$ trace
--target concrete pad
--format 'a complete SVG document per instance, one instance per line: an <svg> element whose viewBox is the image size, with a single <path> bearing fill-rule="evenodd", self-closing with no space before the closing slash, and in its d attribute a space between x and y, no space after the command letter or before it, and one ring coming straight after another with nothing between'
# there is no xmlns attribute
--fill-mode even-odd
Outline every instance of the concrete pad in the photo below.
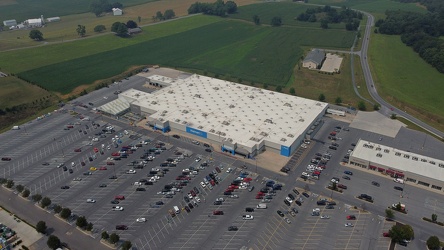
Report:
<svg viewBox="0 0 444 250"><path fill-rule="evenodd" d="M359 111L354 119L350 125L350 127L379 134L390 137L395 138L401 128L407 126L401 122L397 120L391 119L383 115L376 111L372 112L365 112Z"/></svg>
<svg viewBox="0 0 444 250"><path fill-rule="evenodd" d="M15 216L6 211L1 208L0 209L0 222L2 223L16 232L18 237L18 240L22 240L22 245L29 247L37 241L43 237L43 235L38 233L35 229L19 219L20 223L16 220L14 220Z"/></svg>
<svg viewBox="0 0 444 250"><path fill-rule="evenodd" d="M326 58L320 70L320 71L324 72L335 73L339 71L342 63L343 58L337 55L329 53L327 53Z"/></svg>

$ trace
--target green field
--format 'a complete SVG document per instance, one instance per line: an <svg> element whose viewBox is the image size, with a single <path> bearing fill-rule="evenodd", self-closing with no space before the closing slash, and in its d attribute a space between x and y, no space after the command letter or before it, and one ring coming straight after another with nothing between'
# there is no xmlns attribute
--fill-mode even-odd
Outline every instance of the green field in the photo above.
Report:
<svg viewBox="0 0 444 250"><path fill-rule="evenodd" d="M418 7L415 3L402 3L390 0L309 0L309 4L316 4L336 6L345 6L360 10L369 12L373 13L377 13L384 14L386 10L401 10L417 12L423 12L427 11L423 8Z"/></svg>
<svg viewBox="0 0 444 250"><path fill-rule="evenodd" d="M282 2L278 3L276 2L274 3L261 3L239 7L237 13L230 15L230 18L240 19L248 21L253 22L252 18L255 14L259 16L262 24L266 25L270 25L272 18L276 16L281 17L283 25L287 25L303 27L310 29L319 28L320 30L320 22L300 22L295 19L298 15L305 12L309 8L314 8L314 6L306 5L298 3L286 2ZM330 29L345 29L345 24L338 23L340 24L329 24Z"/></svg>
<svg viewBox="0 0 444 250"><path fill-rule="evenodd" d="M37 1L33 0L10 0L8 1L0 2L0 16L2 20L15 19L19 22L33 18L38 18L42 15L45 17L63 16L87 12L89 12L90 4L94 1L88 0L73 0L69 1L59 0L41 0ZM126 7L144 3L153 2L149 0L127 0L123 1L109 1L110 3L121 2L125 8Z"/></svg>
<svg viewBox="0 0 444 250"><path fill-rule="evenodd" d="M171 35L153 39L148 35L143 38L135 38L137 42L112 36L97 38L98 42L93 39L83 40L84 44L79 42L60 44L55 46L32 49L19 61L16 53L5 53L14 63L6 61L5 65L0 61L1 68L9 68L25 79L29 79L50 90L64 94L71 92L77 86L91 83L96 80L109 78L122 72L135 65L158 64L171 67L176 67L210 71L222 75L228 75L245 80L260 83L266 83L270 85L285 85L291 76L295 64L300 60L302 53L300 46L347 48L351 46L353 39L353 33L345 31L316 29L309 32L305 28L291 27L272 28L267 26L258 26L243 22L218 18L219 22L215 22L183 32L170 32ZM151 34L150 28L164 31L161 26L165 24L145 28L146 34ZM104 38L108 43L102 48L97 45L103 43ZM35 67L41 65L41 58L45 58L44 67ZM166 24L174 24L181 28L181 21ZM202 18L199 16L188 19ZM71 51L63 54L62 51Z"/></svg>
<svg viewBox="0 0 444 250"><path fill-rule="evenodd" d="M425 62L409 47L402 43L399 36L391 36L378 34L374 34L370 44L369 57L375 82L378 88L378 92L388 101L410 112L415 112L424 119L439 120L442 124L444 121L444 98L441 97L444 92L444 74L439 73L437 70Z"/></svg>
<svg viewBox="0 0 444 250"><path fill-rule="evenodd" d="M14 77L0 77L0 108L2 109L31 102L50 95L50 92L46 91L42 89L37 86L33 85L21 80Z"/></svg>

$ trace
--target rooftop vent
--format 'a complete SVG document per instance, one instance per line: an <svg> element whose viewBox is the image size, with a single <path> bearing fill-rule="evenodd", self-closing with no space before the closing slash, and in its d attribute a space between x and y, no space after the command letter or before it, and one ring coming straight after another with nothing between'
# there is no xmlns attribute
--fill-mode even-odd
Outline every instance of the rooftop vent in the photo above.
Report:
<svg viewBox="0 0 444 250"><path fill-rule="evenodd" d="M273 121L270 119L266 119L264 122L268 123L273 124Z"/></svg>
<svg viewBox="0 0 444 250"><path fill-rule="evenodd" d="M173 90L169 90L168 92L169 94L173 94L175 92Z"/></svg>
<svg viewBox="0 0 444 250"><path fill-rule="evenodd" d="M180 119L175 119L175 122L179 123L180 121Z"/></svg>
<svg viewBox="0 0 444 250"><path fill-rule="evenodd" d="M186 114L190 112L186 110L184 110L183 109L182 113Z"/></svg>
<svg viewBox="0 0 444 250"><path fill-rule="evenodd" d="M291 107L293 106L289 103L285 103L284 106Z"/></svg>
<svg viewBox="0 0 444 250"><path fill-rule="evenodd" d="M165 120L162 118L157 119L162 122Z"/></svg>
<svg viewBox="0 0 444 250"><path fill-rule="evenodd" d="M261 136L266 136L264 137L268 136L268 133L264 132L263 132L260 133Z"/></svg>
<svg viewBox="0 0 444 250"><path fill-rule="evenodd" d="M213 87L214 90L219 90L219 88L217 87Z"/></svg>
<svg viewBox="0 0 444 250"><path fill-rule="evenodd" d="M212 129L208 132L213 133L216 131L213 129Z"/></svg>
<svg viewBox="0 0 444 250"><path fill-rule="evenodd" d="M198 126L198 129L203 129L203 126Z"/></svg>
<svg viewBox="0 0 444 250"><path fill-rule="evenodd" d="M284 142L288 140L284 138L283 138L282 138L279 140Z"/></svg>
<svg viewBox="0 0 444 250"><path fill-rule="evenodd" d="M304 122L304 119L299 119L299 122Z"/></svg>
<svg viewBox="0 0 444 250"><path fill-rule="evenodd" d="M236 107L232 104L228 107L230 108L234 108Z"/></svg>
<svg viewBox="0 0 444 250"><path fill-rule="evenodd" d="M156 105L158 103L154 101L151 102L152 105Z"/></svg>
<svg viewBox="0 0 444 250"><path fill-rule="evenodd" d="M182 124L186 125L188 123L186 121L182 121Z"/></svg>
<svg viewBox="0 0 444 250"><path fill-rule="evenodd" d="M202 113L202 116L207 117L209 115L206 113Z"/></svg>
<svg viewBox="0 0 444 250"><path fill-rule="evenodd" d="M291 138L294 138L294 136L295 135L291 134L286 135Z"/></svg>
<svg viewBox="0 0 444 250"><path fill-rule="evenodd" d="M198 98L202 98L200 94L195 94L194 97Z"/></svg>
<svg viewBox="0 0 444 250"><path fill-rule="evenodd" d="M222 124L227 126L231 124L227 121L223 121Z"/></svg>

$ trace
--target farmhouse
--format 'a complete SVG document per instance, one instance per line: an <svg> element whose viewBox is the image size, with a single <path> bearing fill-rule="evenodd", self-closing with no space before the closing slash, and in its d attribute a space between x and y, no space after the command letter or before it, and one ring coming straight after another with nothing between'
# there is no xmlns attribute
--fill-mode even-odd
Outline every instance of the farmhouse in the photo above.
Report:
<svg viewBox="0 0 444 250"><path fill-rule="evenodd" d="M15 26L17 25L17 21L14 19L10 19L12 20L5 20L3 21L3 25L7 27Z"/></svg>
<svg viewBox="0 0 444 250"><path fill-rule="evenodd" d="M375 171L392 176L394 178L399 178L404 179L408 182L436 190L444 191L444 161L432 158L406 151L363 140L359 140L354 150L351 154L349 160L349 164Z"/></svg>
<svg viewBox="0 0 444 250"><path fill-rule="evenodd" d="M295 149L319 127L321 123L320 119L324 114L327 107L326 103L243 85L199 75L188 75L175 79L163 76L155 75L146 78L147 84L158 87L157 91L150 93L132 89L118 95L131 105L131 112L147 117L147 125L164 132L171 131L178 131L189 134L190 137L194 137L220 146L223 151L250 157L255 155L265 150L269 150L284 156L290 156Z"/></svg>
<svg viewBox="0 0 444 250"><path fill-rule="evenodd" d="M307 55L303 61L303 67L311 69L320 69L325 59L326 55L324 51L319 49L312 49Z"/></svg>
<svg viewBox="0 0 444 250"><path fill-rule="evenodd" d="M123 14L123 11L121 9L117 8L113 8L112 11L113 11L113 15L115 16L119 16Z"/></svg>

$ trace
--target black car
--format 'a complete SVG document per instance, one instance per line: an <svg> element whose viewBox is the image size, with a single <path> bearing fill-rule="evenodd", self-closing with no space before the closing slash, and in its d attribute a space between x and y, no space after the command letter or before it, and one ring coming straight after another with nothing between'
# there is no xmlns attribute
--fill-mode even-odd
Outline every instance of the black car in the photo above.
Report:
<svg viewBox="0 0 444 250"><path fill-rule="evenodd" d="M329 149L336 150L337 150L337 147L333 146L329 146Z"/></svg>
<svg viewBox="0 0 444 250"><path fill-rule="evenodd" d="M111 203L114 204L118 204L121 203L117 200L112 200Z"/></svg>
<svg viewBox="0 0 444 250"><path fill-rule="evenodd" d="M140 188L136 188L136 191L146 191L146 189L144 188L138 187Z"/></svg>
<svg viewBox="0 0 444 250"><path fill-rule="evenodd" d="M171 137L178 139L180 138L180 136L175 134Z"/></svg>
<svg viewBox="0 0 444 250"><path fill-rule="evenodd" d="M93 160L93 158L92 157L88 157L89 161L92 162Z"/></svg>
<svg viewBox="0 0 444 250"><path fill-rule="evenodd" d="M294 206L291 210L295 213L298 213L298 211Z"/></svg>
<svg viewBox="0 0 444 250"><path fill-rule="evenodd" d="M128 226L124 225L116 225L116 230L127 230L128 228Z"/></svg>
<svg viewBox="0 0 444 250"><path fill-rule="evenodd" d="M346 175L342 176L343 179L350 180L350 177Z"/></svg>
<svg viewBox="0 0 444 250"><path fill-rule="evenodd" d="M193 189L196 194L199 194L199 191L197 187L194 187Z"/></svg>
<svg viewBox="0 0 444 250"><path fill-rule="evenodd" d="M211 149L207 148L206 147L205 151L211 153L213 151Z"/></svg>
<svg viewBox="0 0 444 250"><path fill-rule="evenodd" d="M401 241L398 242L399 245L403 246L407 246L407 242L401 240Z"/></svg>
<svg viewBox="0 0 444 250"><path fill-rule="evenodd" d="M73 173L73 169L69 169L69 173L72 174Z"/></svg>
<svg viewBox="0 0 444 250"><path fill-rule="evenodd" d="M403 188L399 186L394 186L395 191L396 190L403 191Z"/></svg>
<svg viewBox="0 0 444 250"><path fill-rule="evenodd" d="M309 198L310 197L308 193L304 192L301 194L307 198Z"/></svg>
<svg viewBox="0 0 444 250"><path fill-rule="evenodd" d="M189 197L185 196L184 197L184 201L188 203L189 201L190 203Z"/></svg>
<svg viewBox="0 0 444 250"><path fill-rule="evenodd" d="M231 192L224 192L224 195L231 195L233 193Z"/></svg>
<svg viewBox="0 0 444 250"><path fill-rule="evenodd" d="M295 188L294 187L293 192L297 195L299 195L300 194L298 190Z"/></svg>
<svg viewBox="0 0 444 250"><path fill-rule="evenodd" d="M247 212L254 212L254 208L248 207L244 210Z"/></svg>
<svg viewBox="0 0 444 250"><path fill-rule="evenodd" d="M324 200L318 200L317 203L317 205L326 205L326 201Z"/></svg>
<svg viewBox="0 0 444 250"><path fill-rule="evenodd" d="M285 216L284 213L279 210L277 210L277 214L281 217L284 217Z"/></svg>
<svg viewBox="0 0 444 250"><path fill-rule="evenodd" d="M62 186L61 189L69 189L69 186Z"/></svg>
<svg viewBox="0 0 444 250"><path fill-rule="evenodd" d="M203 146L206 147L210 147L210 145L206 143L204 143Z"/></svg>
<svg viewBox="0 0 444 250"><path fill-rule="evenodd" d="M334 201L330 201L326 203L329 205L336 205L336 202Z"/></svg>
<svg viewBox="0 0 444 250"><path fill-rule="evenodd" d="M164 202L162 201L158 201L154 204L159 205L164 205Z"/></svg>
<svg viewBox="0 0 444 250"><path fill-rule="evenodd" d="M212 204L217 205L222 205L222 201L216 201Z"/></svg>
<svg viewBox="0 0 444 250"><path fill-rule="evenodd" d="M185 209L188 213L191 212L190 208L187 206L185 206Z"/></svg>
<svg viewBox="0 0 444 250"><path fill-rule="evenodd" d="M295 203L299 206L303 205L302 204L299 200L296 200Z"/></svg>
<svg viewBox="0 0 444 250"><path fill-rule="evenodd" d="M105 184L100 184L99 187L104 188L102 187L107 187L107 185Z"/></svg>
<svg viewBox="0 0 444 250"><path fill-rule="evenodd" d="M228 231L237 231L238 229L238 227L234 226L229 226L228 229Z"/></svg>
<svg viewBox="0 0 444 250"><path fill-rule="evenodd" d="M334 206L332 205L329 205L325 206L325 209L334 209Z"/></svg>
<svg viewBox="0 0 444 250"><path fill-rule="evenodd" d="M289 193L288 196L290 199L295 200L295 196L293 194Z"/></svg>
<svg viewBox="0 0 444 250"><path fill-rule="evenodd" d="M110 179L117 179L117 176L113 175L108 178Z"/></svg>
<svg viewBox="0 0 444 250"><path fill-rule="evenodd" d="M379 187L380 185L378 182L374 181L372 181L371 184L375 186Z"/></svg>

